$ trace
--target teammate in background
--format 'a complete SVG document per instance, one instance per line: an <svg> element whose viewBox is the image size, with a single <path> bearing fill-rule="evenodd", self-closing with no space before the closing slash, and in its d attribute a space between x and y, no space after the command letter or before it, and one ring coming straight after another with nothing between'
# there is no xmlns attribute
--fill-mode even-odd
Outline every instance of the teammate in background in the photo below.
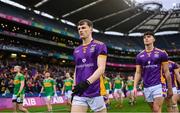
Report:
<svg viewBox="0 0 180 113"><path fill-rule="evenodd" d="M123 79L119 76L121 75L117 75L114 79L113 81L114 85L113 84L114 88L114 97L118 104L116 104L116 107L122 107L123 101L123 93L122 89L124 85Z"/></svg>
<svg viewBox="0 0 180 113"><path fill-rule="evenodd" d="M83 113L88 111L88 106L95 112L106 113L106 107L103 96L107 93L106 92L105 87L103 81L103 75L105 70L107 55L107 49L105 44L92 38L93 25L92 22L86 19L82 19L84 20L79 21L77 27L78 25L78 32L82 41L82 45L81 45L74 50L75 68L75 72L74 76L75 88L74 86L72 97L74 96L72 103L71 113L75 113L79 112Z"/></svg>
<svg viewBox="0 0 180 113"><path fill-rule="evenodd" d="M136 70L134 82L134 90L132 90L136 93L137 91L136 86L138 85L138 81L142 78L141 77L143 78L144 86L144 92L146 100L150 106L151 110L156 113L161 113L161 110L163 102L164 99L162 93L161 76L162 69L163 69L165 77L167 81L168 87L168 98L171 98L173 94L172 91L172 86L170 74L168 66L168 56L166 52L157 48L154 47L155 38L153 33L151 32L146 32L143 37L145 48L142 52L137 55L136 60Z"/></svg>
<svg viewBox="0 0 180 113"><path fill-rule="evenodd" d="M66 99L67 97L68 103L69 104L71 104L71 96L72 92L73 80L70 75L69 73L66 73L65 77L66 75L66 79L63 81L64 83L62 90L62 94L66 93L65 94Z"/></svg>
<svg viewBox="0 0 180 113"><path fill-rule="evenodd" d="M52 109L51 100L53 96L57 96L56 89L56 87L54 79L50 77L50 75L51 77L50 72L45 72L45 80L44 78L42 86L39 96L41 97L42 92L44 92L46 104L47 106L48 112L52 112Z"/></svg>
<svg viewBox="0 0 180 113"><path fill-rule="evenodd" d="M177 77L176 81L177 83L177 87L178 99L178 103L180 103L180 76L179 76L175 76ZM178 68L179 74L180 75L180 65L178 65L179 69Z"/></svg>
<svg viewBox="0 0 180 113"><path fill-rule="evenodd" d="M172 81L172 84L173 94L172 98L164 98L166 99L167 109L168 112L170 113L174 112L172 113L178 113L179 111L177 103L178 99L178 96L176 84L176 78L179 82L180 80L179 69L177 64L176 63L172 61L167 61L169 62L169 66L168 64L169 68Z"/></svg>
<svg viewBox="0 0 180 113"><path fill-rule="evenodd" d="M111 82L110 78L109 78L106 76L104 76L104 83L106 90L106 94L104 98L105 98L106 107L109 108L110 101L109 98L109 94L111 90L111 85L112 87Z"/></svg>
<svg viewBox="0 0 180 113"><path fill-rule="evenodd" d="M27 109L23 107L23 101L25 93L24 91L25 79L24 75L21 73L21 67L19 66L14 66L14 71L16 74L15 78L14 79L14 90L12 99L13 107L13 113L17 113L17 109L25 113L28 113L28 110Z"/></svg>
<svg viewBox="0 0 180 113"><path fill-rule="evenodd" d="M129 104L134 105L135 103L135 96L133 90L134 83L133 76L128 76L128 79L126 83L126 89L128 90L127 94L128 93L129 100Z"/></svg>

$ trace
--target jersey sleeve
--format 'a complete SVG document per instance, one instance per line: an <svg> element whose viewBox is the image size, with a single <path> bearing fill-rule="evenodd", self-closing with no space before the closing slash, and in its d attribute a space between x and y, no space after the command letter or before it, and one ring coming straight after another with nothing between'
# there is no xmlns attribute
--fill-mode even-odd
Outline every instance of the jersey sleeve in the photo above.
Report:
<svg viewBox="0 0 180 113"><path fill-rule="evenodd" d="M165 51L163 52L162 53L161 58L161 62L164 63L164 62L168 62L168 55Z"/></svg>
<svg viewBox="0 0 180 113"><path fill-rule="evenodd" d="M107 55L107 48L105 44L103 43L104 44L99 44L98 47L98 55Z"/></svg>
<svg viewBox="0 0 180 113"><path fill-rule="evenodd" d="M137 55L136 58L136 65L141 65L141 61L139 55Z"/></svg>
<svg viewBox="0 0 180 113"><path fill-rule="evenodd" d="M19 78L20 81L24 81L25 80L24 75L21 75Z"/></svg>

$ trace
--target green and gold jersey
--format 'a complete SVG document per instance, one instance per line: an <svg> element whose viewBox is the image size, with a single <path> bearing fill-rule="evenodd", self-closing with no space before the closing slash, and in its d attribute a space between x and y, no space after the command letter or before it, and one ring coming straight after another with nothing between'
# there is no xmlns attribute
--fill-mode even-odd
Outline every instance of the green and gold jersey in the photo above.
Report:
<svg viewBox="0 0 180 113"><path fill-rule="evenodd" d="M104 83L106 90L110 90L110 79L107 77L104 78Z"/></svg>
<svg viewBox="0 0 180 113"><path fill-rule="evenodd" d="M128 80L126 84L127 84L127 89L129 90L133 90L134 86L134 80Z"/></svg>
<svg viewBox="0 0 180 113"><path fill-rule="evenodd" d="M18 93L21 85L21 81L25 81L25 78L23 74L19 73L18 75L17 73L14 79L14 93L12 94L17 95ZM24 94L24 87L23 89L20 93L20 94Z"/></svg>
<svg viewBox="0 0 180 113"><path fill-rule="evenodd" d="M50 78L46 79L44 79L43 84L45 96L53 96L54 94L54 87L55 83L54 79Z"/></svg>
<svg viewBox="0 0 180 113"><path fill-rule="evenodd" d="M72 90L73 83L73 79L71 78L67 79L64 80L65 90L66 91Z"/></svg>
<svg viewBox="0 0 180 113"><path fill-rule="evenodd" d="M122 88L123 79L121 78L116 77L114 80L114 88L117 89L118 89Z"/></svg>

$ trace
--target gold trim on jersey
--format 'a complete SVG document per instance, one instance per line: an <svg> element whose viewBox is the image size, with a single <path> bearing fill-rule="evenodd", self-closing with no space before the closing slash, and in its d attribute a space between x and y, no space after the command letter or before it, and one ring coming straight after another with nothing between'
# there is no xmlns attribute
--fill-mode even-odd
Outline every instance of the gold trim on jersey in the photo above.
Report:
<svg viewBox="0 0 180 113"><path fill-rule="evenodd" d="M100 95L102 96L106 95L106 91L103 78L103 75L101 75L100 78Z"/></svg>
<svg viewBox="0 0 180 113"><path fill-rule="evenodd" d="M161 63L163 64L170 63L167 61L163 62Z"/></svg>
<svg viewBox="0 0 180 113"><path fill-rule="evenodd" d="M107 55L98 55L98 59L99 57L102 58L107 58Z"/></svg>

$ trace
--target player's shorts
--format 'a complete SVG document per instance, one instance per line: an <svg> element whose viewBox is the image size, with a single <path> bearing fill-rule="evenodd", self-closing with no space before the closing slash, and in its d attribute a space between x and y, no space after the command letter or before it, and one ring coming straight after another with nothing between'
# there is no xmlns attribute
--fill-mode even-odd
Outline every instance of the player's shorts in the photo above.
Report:
<svg viewBox="0 0 180 113"><path fill-rule="evenodd" d="M118 92L118 94L123 93L122 90L123 89L115 89L114 92L115 93L117 94Z"/></svg>
<svg viewBox="0 0 180 113"><path fill-rule="evenodd" d="M127 93L127 95L133 94L133 90L128 90Z"/></svg>
<svg viewBox="0 0 180 113"><path fill-rule="evenodd" d="M177 89L177 94L180 94L180 89Z"/></svg>
<svg viewBox="0 0 180 113"><path fill-rule="evenodd" d="M47 102L51 100L52 98L52 96L50 95L48 95L44 97L44 100Z"/></svg>
<svg viewBox="0 0 180 113"><path fill-rule="evenodd" d="M107 91L106 89L106 94L109 94L110 92L109 88Z"/></svg>
<svg viewBox="0 0 180 113"><path fill-rule="evenodd" d="M163 97L162 86L162 84L160 84L158 85L153 86L146 88L144 88L144 94L147 101L148 102L153 102L154 99L158 97Z"/></svg>
<svg viewBox="0 0 180 113"><path fill-rule="evenodd" d="M23 102L23 100L25 95L23 94L21 94L17 97L18 96L13 94L12 98L12 102L17 102L15 103L22 104Z"/></svg>
<svg viewBox="0 0 180 113"><path fill-rule="evenodd" d="M167 95L167 88L166 84L162 83L162 91L163 97L165 97L166 99Z"/></svg>
<svg viewBox="0 0 180 113"><path fill-rule="evenodd" d="M73 91L69 90L65 92L65 98L66 96L69 100L71 98L72 92Z"/></svg>
<svg viewBox="0 0 180 113"><path fill-rule="evenodd" d="M175 87L172 88L173 94L178 94L177 88Z"/></svg>
<svg viewBox="0 0 180 113"><path fill-rule="evenodd" d="M44 96L45 101L50 101L53 96L54 96L54 92L48 92L50 93L45 93L45 98Z"/></svg>
<svg viewBox="0 0 180 113"><path fill-rule="evenodd" d="M87 106L88 108L88 105L91 109L92 110L95 112L101 111L102 110L106 108L106 107L103 96L91 97L92 98L86 97L84 97L74 96L72 103L72 105L79 106Z"/></svg>

